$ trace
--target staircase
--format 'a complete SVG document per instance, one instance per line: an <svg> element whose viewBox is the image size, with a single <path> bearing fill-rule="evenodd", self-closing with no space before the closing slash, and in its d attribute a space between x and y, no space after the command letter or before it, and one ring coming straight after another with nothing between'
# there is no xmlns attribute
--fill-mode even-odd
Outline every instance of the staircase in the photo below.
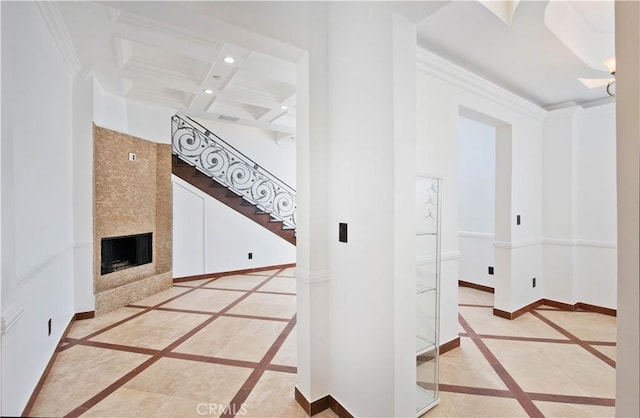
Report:
<svg viewBox="0 0 640 418"><path fill-rule="evenodd" d="M172 170L173 174L216 199L294 245L296 245L295 224L295 190L264 169L227 143L190 118L176 115L172 119Z"/></svg>

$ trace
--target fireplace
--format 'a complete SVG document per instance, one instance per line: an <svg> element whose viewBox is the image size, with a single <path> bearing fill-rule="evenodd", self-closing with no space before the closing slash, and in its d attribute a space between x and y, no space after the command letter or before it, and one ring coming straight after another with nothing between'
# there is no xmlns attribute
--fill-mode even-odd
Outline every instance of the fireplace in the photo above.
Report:
<svg viewBox="0 0 640 418"><path fill-rule="evenodd" d="M101 238L101 275L102 275L152 262L152 232L141 234L106 238Z"/></svg>

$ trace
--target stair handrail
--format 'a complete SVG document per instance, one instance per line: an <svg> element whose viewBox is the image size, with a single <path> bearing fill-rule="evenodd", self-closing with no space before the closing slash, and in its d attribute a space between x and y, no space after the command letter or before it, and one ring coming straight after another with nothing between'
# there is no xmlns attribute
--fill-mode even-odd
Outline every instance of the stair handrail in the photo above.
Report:
<svg viewBox="0 0 640 418"><path fill-rule="evenodd" d="M172 151L183 160L229 189L274 218L282 222L287 228L296 229L296 191L290 186L218 136L188 116L174 115L172 119Z"/></svg>

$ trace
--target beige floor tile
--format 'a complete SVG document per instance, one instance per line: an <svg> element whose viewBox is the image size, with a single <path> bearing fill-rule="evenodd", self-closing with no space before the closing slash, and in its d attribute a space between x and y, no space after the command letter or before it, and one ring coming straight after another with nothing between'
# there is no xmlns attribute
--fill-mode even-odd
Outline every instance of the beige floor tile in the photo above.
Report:
<svg viewBox="0 0 640 418"><path fill-rule="evenodd" d="M180 309L204 311L213 313L218 312L245 294L245 292L207 289L197 289L162 306L164 307Z"/></svg>
<svg viewBox="0 0 640 418"><path fill-rule="evenodd" d="M444 392L440 392L440 400L438 404L428 411L419 417L441 418L458 417L461 416L456 409L453 394L448 393Z"/></svg>
<svg viewBox="0 0 640 418"><path fill-rule="evenodd" d="M123 307L98 317L89 319L75 321L72 326L67 336L71 338L82 338L94 332L104 328L110 325L135 314L143 310L138 308Z"/></svg>
<svg viewBox="0 0 640 418"><path fill-rule="evenodd" d="M510 418L523 417L528 417L528 415L516 400L511 398L505 398L442 392L440 394L441 400L439 405L427 412L426 417L506 417ZM441 408L445 409L442 412Z"/></svg>
<svg viewBox="0 0 640 418"><path fill-rule="evenodd" d="M486 292L466 287L458 287L458 303L463 304L470 304L487 305L494 306L494 293Z"/></svg>
<svg viewBox="0 0 640 418"><path fill-rule="evenodd" d="M539 319L528 313L521 316L513 320L504 319L500 317L494 316L491 309L471 307L460 307L459 311L467 322L474 330L478 334L530 337L551 338L568 340L567 338L557 331Z"/></svg>
<svg viewBox="0 0 640 418"><path fill-rule="evenodd" d="M610 407L591 405L572 404L552 402L533 401L536 405L547 418L551 418L555 417L560 418L589 417L599 417L597 418L611 417L615 417L615 407Z"/></svg>
<svg viewBox="0 0 640 418"><path fill-rule="evenodd" d="M440 383L455 385L494 389L507 389L507 387L494 370L474 343L470 338L461 337L461 346L444 354L440 358Z"/></svg>
<svg viewBox="0 0 640 418"><path fill-rule="evenodd" d="M617 347L613 346L604 346L592 345L592 347L601 352L610 358L615 361L617 357Z"/></svg>
<svg viewBox="0 0 640 418"><path fill-rule="evenodd" d="M225 276L215 280L205 285L204 287L213 288L231 289L244 290L251 290L265 280L267 278L263 277L246 275L234 275L232 276Z"/></svg>
<svg viewBox="0 0 640 418"><path fill-rule="evenodd" d="M234 307L228 312L236 314L252 315L281 318L292 318L296 311L296 297L292 295L285 295L263 294L254 293Z"/></svg>
<svg viewBox="0 0 640 418"><path fill-rule="evenodd" d="M153 412L152 417L173 418L186 418L188 417L199 418L208 417L206 418L218 417L227 405L207 402L200 402L195 400L177 397L165 397L165 399L158 408Z"/></svg>
<svg viewBox="0 0 640 418"><path fill-rule="evenodd" d="M253 369L170 358L162 358L123 386L126 388L192 400L199 402L228 404L250 374Z"/></svg>
<svg viewBox="0 0 640 418"><path fill-rule="evenodd" d="M297 368L297 338L296 327L294 327L280 348L271 362L272 364L292 366Z"/></svg>
<svg viewBox="0 0 640 418"><path fill-rule="evenodd" d="M74 346L69 349L59 353L48 377L39 395L31 412L31 416L62 416L76 408L124 375L149 358L147 355L82 346Z"/></svg>
<svg viewBox="0 0 640 418"><path fill-rule="evenodd" d="M154 306L174 297L185 293L189 291L190 289L179 287L172 287L156 294L136 302L132 303L132 305L149 306Z"/></svg>
<svg viewBox="0 0 640 418"><path fill-rule="evenodd" d="M247 319L230 317L219 317L175 349L176 352L203 355L231 359L259 362L273 344L286 325L286 322Z"/></svg>
<svg viewBox="0 0 640 418"><path fill-rule="evenodd" d="M496 340L484 340L487 346L524 391L531 392L611 398L615 396L615 369L605 363L576 344L558 344L514 341Z"/></svg>
<svg viewBox="0 0 640 418"><path fill-rule="evenodd" d="M268 282L259 289L261 291L278 292L289 293L296 294L296 279L287 277L275 277Z"/></svg>
<svg viewBox="0 0 640 418"><path fill-rule="evenodd" d="M296 374L266 371L262 376L244 404L247 413L243 417L307 417L306 413L299 405L294 397L294 390L296 379ZM279 400L274 402L275 399Z"/></svg>
<svg viewBox="0 0 640 418"><path fill-rule="evenodd" d="M94 341L105 342L115 344L156 349L162 349L207 319L209 317L205 315L160 311L150 311L144 314L95 337L90 340Z"/></svg>
<svg viewBox="0 0 640 418"><path fill-rule="evenodd" d="M195 280L191 280L189 281L176 283L176 285L182 286L197 287L205 283L207 283L213 280L213 276L209 278Z"/></svg>
<svg viewBox="0 0 640 418"><path fill-rule="evenodd" d="M616 318L611 316L596 313L579 311L575 312L563 311L540 311L539 313L582 340L616 342Z"/></svg>
<svg viewBox="0 0 640 418"><path fill-rule="evenodd" d="M112 417L116 418L125 417L144 417L151 416L153 413L168 397L164 395L141 391L124 388L120 388L97 404L81 416L86 417Z"/></svg>
<svg viewBox="0 0 640 418"><path fill-rule="evenodd" d="M284 269L282 272L278 273L277 277L282 277L295 278L295 267L291 267Z"/></svg>

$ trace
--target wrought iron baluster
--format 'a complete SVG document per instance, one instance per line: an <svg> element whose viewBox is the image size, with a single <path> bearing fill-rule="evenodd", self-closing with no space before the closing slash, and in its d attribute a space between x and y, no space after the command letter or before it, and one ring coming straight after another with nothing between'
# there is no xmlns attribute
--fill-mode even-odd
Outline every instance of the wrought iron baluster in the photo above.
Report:
<svg viewBox="0 0 640 418"><path fill-rule="evenodd" d="M288 229L296 229L296 191L267 170L263 168L229 144L190 118L176 115L172 119L172 149L174 153L203 173L220 183L284 224Z"/></svg>

